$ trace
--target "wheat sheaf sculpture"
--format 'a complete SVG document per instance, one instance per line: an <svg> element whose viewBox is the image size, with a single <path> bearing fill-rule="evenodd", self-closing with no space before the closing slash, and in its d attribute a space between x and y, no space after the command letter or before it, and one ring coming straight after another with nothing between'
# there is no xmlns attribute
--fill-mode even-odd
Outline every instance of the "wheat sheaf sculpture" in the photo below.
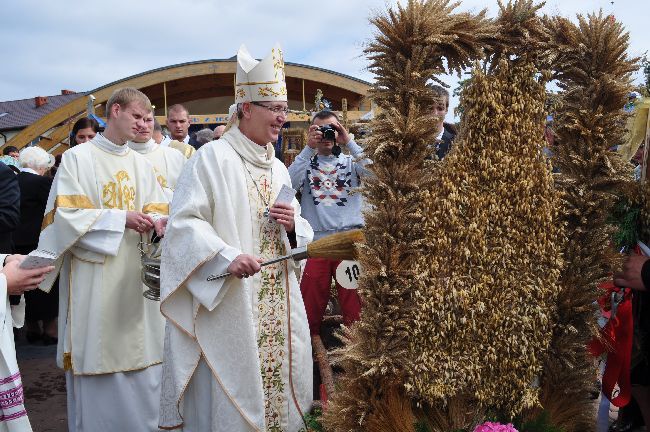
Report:
<svg viewBox="0 0 650 432"><path fill-rule="evenodd" d="M586 342L594 336L596 287L616 261L606 242L611 230L606 219L609 202L627 182L622 162L606 150L618 140L621 100L635 62L626 57L627 38L620 25L601 15L580 16L578 26L564 19L537 16L541 5L528 0L500 4L500 15L492 21L484 14L455 13L458 4L447 0L411 1L372 18L377 35L365 50L377 79L372 97L380 109L365 150L375 174L363 191L372 209L366 214L365 244L359 254L365 273L358 288L364 304L361 320L344 333L345 347L338 353L345 372L323 418L327 431L416 431L445 432L469 429L490 415L505 418L538 418L541 413L563 432L590 431L595 423L589 406L586 377L595 375L585 351ZM435 100L427 84L438 75L455 72L472 66L472 76L462 95L461 134L444 162L429 160L433 137L431 107ZM546 94L545 85L552 78L560 81L562 105L558 117L558 148L553 148L562 174L551 174L551 164L542 152ZM616 66L608 72L595 70L590 47ZM579 215L589 209L589 218Z"/></svg>

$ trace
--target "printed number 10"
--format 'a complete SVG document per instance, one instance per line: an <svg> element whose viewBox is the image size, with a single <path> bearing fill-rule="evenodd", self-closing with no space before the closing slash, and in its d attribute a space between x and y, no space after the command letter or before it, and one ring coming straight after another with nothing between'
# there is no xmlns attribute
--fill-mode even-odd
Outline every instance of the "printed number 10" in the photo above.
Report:
<svg viewBox="0 0 650 432"><path fill-rule="evenodd" d="M350 282L353 282L353 278L358 281L360 275L360 271L357 265L356 264L351 267L347 267L345 271L345 272L348 277Z"/></svg>

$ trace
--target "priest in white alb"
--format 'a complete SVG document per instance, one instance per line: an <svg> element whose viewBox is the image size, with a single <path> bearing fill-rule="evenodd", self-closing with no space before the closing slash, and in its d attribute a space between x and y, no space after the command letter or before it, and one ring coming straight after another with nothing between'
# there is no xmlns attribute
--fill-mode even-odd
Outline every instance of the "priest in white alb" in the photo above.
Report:
<svg viewBox="0 0 650 432"><path fill-rule="evenodd" d="M144 156L153 166L156 173L156 177L159 183L165 192L170 202L178 179L184 164L187 160L181 152L172 147L159 145L152 137L154 128L154 120L153 111L145 116L143 128L139 129L135 138L128 142L128 147Z"/></svg>
<svg viewBox="0 0 650 432"><path fill-rule="evenodd" d="M312 361L310 340L305 311L295 273L295 263L288 261L261 267L260 262L284 255L292 245L304 245L314 236L311 228L301 216L297 200L276 204L277 196L283 185L290 186L291 182L285 165L275 158L273 145L288 114L282 50L277 45L263 61L257 61L242 47L238 53L235 91L239 119L220 139L200 148L184 167L175 192L165 242L173 247L164 247L161 266L161 310L167 318L161 397L160 428L197 432L298 431L304 428L303 416L308 413L312 400ZM226 272L232 275L215 281L206 281L208 275Z"/></svg>
<svg viewBox="0 0 650 432"><path fill-rule="evenodd" d="M139 242L150 237L152 228L162 235L168 210L168 201L156 178L153 166L141 155L131 150L127 144L144 125L144 118L153 111L149 99L136 88L125 88L115 91L106 104L107 124L106 130L87 143L67 150L64 154L49 196L38 247L56 256L55 269L40 286L48 291L56 275L60 272L59 340L57 350L57 364L66 371L67 402L69 430L74 432L137 431L157 430L164 324L158 303L143 298L143 285L140 278L140 259Z"/></svg>

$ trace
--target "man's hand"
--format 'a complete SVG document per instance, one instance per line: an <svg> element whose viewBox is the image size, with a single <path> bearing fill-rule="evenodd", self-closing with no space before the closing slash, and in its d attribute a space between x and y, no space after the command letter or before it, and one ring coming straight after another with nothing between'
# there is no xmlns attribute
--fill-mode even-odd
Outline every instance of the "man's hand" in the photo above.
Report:
<svg viewBox="0 0 650 432"><path fill-rule="evenodd" d="M322 137L322 132L318 131L319 127L318 125L311 125L308 130L308 139L307 144L310 148L315 149L317 148L317 144L321 141Z"/></svg>
<svg viewBox="0 0 650 432"><path fill-rule="evenodd" d="M3 264L7 265L13 261L17 261L19 264L26 259L26 255L14 254L12 255L8 255L5 259L5 263Z"/></svg>
<svg viewBox="0 0 650 432"><path fill-rule="evenodd" d="M153 228L154 224L153 219L148 215L144 213L136 211L127 211L125 227L132 229L139 233L147 232Z"/></svg>
<svg viewBox="0 0 650 432"><path fill-rule="evenodd" d="M261 267L260 264L263 260L254 256L246 254L240 254L231 262L227 269L227 272L236 277L240 279L249 277L260 271Z"/></svg>
<svg viewBox="0 0 650 432"><path fill-rule="evenodd" d="M270 209L270 216L283 226L288 233L294 231L295 226L294 213L294 209L292 205L288 203L277 203L272 207Z"/></svg>
<svg viewBox="0 0 650 432"><path fill-rule="evenodd" d="M164 217L154 222L154 226L157 236L161 238L165 236L166 226L168 221L168 217Z"/></svg>
<svg viewBox="0 0 650 432"><path fill-rule="evenodd" d="M645 291L646 289L643 282L641 273L643 266L650 257L635 255L633 255L628 257L623 266L623 271L614 275L614 284L620 287L628 287L636 290Z"/></svg>
<svg viewBox="0 0 650 432"><path fill-rule="evenodd" d="M336 140L337 144L342 145L347 145L350 140L350 137L346 129L341 125L339 121L334 121L334 122L330 124L337 130L337 138Z"/></svg>
<svg viewBox="0 0 650 432"><path fill-rule="evenodd" d="M23 292L32 290L37 288L40 283L45 279L45 275L55 269L53 266L49 266L40 268L27 270L19 267L21 261L15 259L5 265L4 267L0 272L5 275L7 282L7 291L9 295L21 295Z"/></svg>

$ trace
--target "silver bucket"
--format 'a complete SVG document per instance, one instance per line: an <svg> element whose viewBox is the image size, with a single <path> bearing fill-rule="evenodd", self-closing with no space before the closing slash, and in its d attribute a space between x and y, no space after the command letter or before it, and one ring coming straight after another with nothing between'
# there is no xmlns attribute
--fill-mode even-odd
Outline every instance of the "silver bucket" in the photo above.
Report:
<svg viewBox="0 0 650 432"><path fill-rule="evenodd" d="M156 243L144 243L140 240L139 247L141 254L141 279L143 283L148 289L142 295L149 300L158 301L160 300L160 280L161 246L162 242Z"/></svg>

